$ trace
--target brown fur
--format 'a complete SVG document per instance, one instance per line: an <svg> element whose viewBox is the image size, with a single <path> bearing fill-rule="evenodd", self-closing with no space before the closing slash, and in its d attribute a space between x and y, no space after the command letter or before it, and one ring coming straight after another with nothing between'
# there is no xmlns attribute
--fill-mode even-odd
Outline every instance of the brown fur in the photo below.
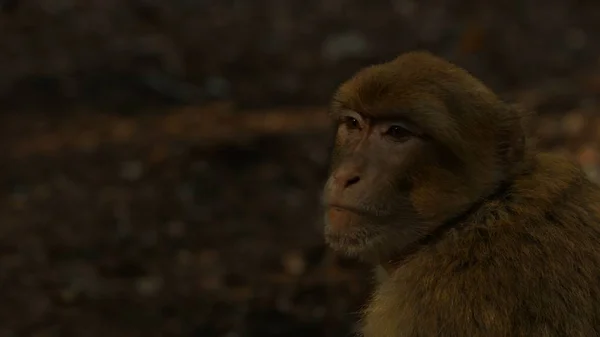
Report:
<svg viewBox="0 0 600 337"><path fill-rule="evenodd" d="M367 337L453 336L600 336L600 191L576 165L556 155L537 153L524 126L528 116L525 112L503 102L491 91L465 71L426 52L406 53L390 62L366 68L341 86L333 99L331 113L334 118L350 114L360 121L360 129L352 130L340 126L335 145L330 178L324 188L324 202L327 208L326 240L335 250L383 265L389 274L375 292L365 310L363 334ZM381 121L391 119L411 122L423 132L404 142L390 144L382 134L387 126L377 127Z"/></svg>

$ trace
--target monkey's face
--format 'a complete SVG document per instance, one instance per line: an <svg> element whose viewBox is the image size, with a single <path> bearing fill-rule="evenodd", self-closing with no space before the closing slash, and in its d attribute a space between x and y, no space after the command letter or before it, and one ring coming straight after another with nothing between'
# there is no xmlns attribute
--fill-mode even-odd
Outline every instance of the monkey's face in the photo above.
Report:
<svg viewBox="0 0 600 337"><path fill-rule="evenodd" d="M428 144L419 127L404 120L379 120L369 119L352 110L344 110L336 115L337 126L336 139L332 159L331 172L324 189L325 217L325 237L329 245L336 250L350 255L366 258L379 258L394 254L393 250L407 245L420 235L419 228L423 221L418 215L410 197L413 185L414 169L428 161L426 154Z"/></svg>
<svg viewBox="0 0 600 337"><path fill-rule="evenodd" d="M329 245L339 252L367 259L389 259L451 219L464 212L478 200L492 193L504 178L520 152L522 131L516 110L510 110L486 87L467 73L440 59L425 55L410 55L390 62L364 69L340 87L333 98L331 113L337 123L337 129L330 174L324 189L323 201L325 208L325 237Z"/></svg>

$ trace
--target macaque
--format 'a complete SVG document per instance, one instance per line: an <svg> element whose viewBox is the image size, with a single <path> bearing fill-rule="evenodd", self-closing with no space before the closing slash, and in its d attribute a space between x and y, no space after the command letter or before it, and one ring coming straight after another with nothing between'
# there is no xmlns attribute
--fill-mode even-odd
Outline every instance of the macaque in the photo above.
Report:
<svg viewBox="0 0 600 337"><path fill-rule="evenodd" d="M427 52L419 51L404 54L389 62L365 68L341 85L333 96L330 113L337 126L329 176L323 191L326 242L336 252L382 266L388 275L375 291L365 309L361 325L364 337L418 337L600 336L600 190L577 165L557 155L537 152L527 126L529 113L503 101L486 86L463 69Z"/></svg>

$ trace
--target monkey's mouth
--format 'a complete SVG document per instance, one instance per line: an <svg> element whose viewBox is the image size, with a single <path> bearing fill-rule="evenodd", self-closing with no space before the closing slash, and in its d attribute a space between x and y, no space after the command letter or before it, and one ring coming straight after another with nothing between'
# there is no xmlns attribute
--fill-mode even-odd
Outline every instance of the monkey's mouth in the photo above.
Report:
<svg viewBox="0 0 600 337"><path fill-rule="evenodd" d="M364 215L368 213L361 209L347 206L335 205L329 205L326 212L325 226L325 238L327 243L335 250L347 253L353 255L363 250L368 244L371 238L371 231L365 227L365 223L366 219Z"/></svg>
<svg viewBox="0 0 600 337"><path fill-rule="evenodd" d="M345 206L335 205L330 205L326 211L326 219L327 228L330 233L347 233L351 232L355 229L361 225L363 216L361 211L355 208Z"/></svg>
<svg viewBox="0 0 600 337"><path fill-rule="evenodd" d="M360 208L347 205L335 204L329 204L328 207L328 212L334 211L341 212L348 212L353 213L360 216L366 216L371 215L370 212Z"/></svg>

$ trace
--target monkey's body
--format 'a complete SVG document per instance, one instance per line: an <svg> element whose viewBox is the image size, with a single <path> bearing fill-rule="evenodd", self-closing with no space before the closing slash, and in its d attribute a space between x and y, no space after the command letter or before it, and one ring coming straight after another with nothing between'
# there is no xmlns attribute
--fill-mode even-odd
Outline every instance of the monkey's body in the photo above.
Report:
<svg viewBox="0 0 600 337"><path fill-rule="evenodd" d="M600 192L597 186L587 180L581 171L566 160L548 155L541 155L536 158L531 172L526 172L504 191L484 202L461 222L431 240L394 269L376 292L366 312L364 334L368 337L464 336L481 337L522 336L600 336Z"/></svg>
<svg viewBox="0 0 600 337"><path fill-rule="evenodd" d="M466 71L428 53L406 53L392 61L364 69L341 86L334 96L330 111L338 123L329 178L324 189L326 212L325 240L335 251L385 266L389 274L375 292L364 313L363 337L507 337L600 336L600 187L589 181L581 169L563 157L537 153L526 127L528 113L506 103Z"/></svg>

